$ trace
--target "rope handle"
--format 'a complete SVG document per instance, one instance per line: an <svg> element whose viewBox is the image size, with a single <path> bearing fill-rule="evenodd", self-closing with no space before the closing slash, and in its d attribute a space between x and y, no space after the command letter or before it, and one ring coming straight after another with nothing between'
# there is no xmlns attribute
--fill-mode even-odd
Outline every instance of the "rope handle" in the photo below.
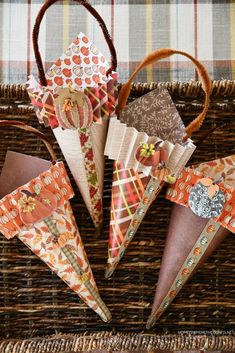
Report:
<svg viewBox="0 0 235 353"><path fill-rule="evenodd" d="M185 141L196 131L200 128L204 120L208 110L212 85L209 75L207 71L203 65L195 58L189 54L185 52L171 49L167 48L163 48L155 51L148 55L137 67L132 74L129 79L122 87L119 94L118 98L118 102L117 113L119 113L125 108L131 89L131 84L133 80L141 69L155 62L160 60L171 56L175 54L179 54L184 56L188 58L193 62L196 67L198 73L202 83L202 87L205 94L204 110L185 128L186 135L183 137L183 141Z"/></svg>
<svg viewBox="0 0 235 353"><path fill-rule="evenodd" d="M46 11L49 7L59 0L47 0L40 9L35 21L32 37L33 42L33 46L35 57L36 62L38 69L40 82L43 86L47 86L47 81L45 75L44 67L42 61L41 55L39 50L38 41L40 25ZM96 18L102 30L105 39L110 51L111 57L111 67L107 70L106 75L108 76L112 71L116 71L117 65L117 57L115 48L110 35L104 21L100 15L91 5L87 0L73 0L83 6L88 10L92 16Z"/></svg>
<svg viewBox="0 0 235 353"><path fill-rule="evenodd" d="M23 122L15 120L0 120L0 126L11 126L19 128L28 132L30 132L41 139L44 143L50 155L52 163L55 163L57 159L56 155L50 142L48 138L41 132L35 128L32 127L28 125Z"/></svg>

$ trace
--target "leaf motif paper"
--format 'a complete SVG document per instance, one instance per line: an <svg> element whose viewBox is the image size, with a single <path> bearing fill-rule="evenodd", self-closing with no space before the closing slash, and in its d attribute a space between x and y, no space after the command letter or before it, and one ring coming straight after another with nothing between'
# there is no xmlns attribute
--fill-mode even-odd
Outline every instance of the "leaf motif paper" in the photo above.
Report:
<svg viewBox="0 0 235 353"><path fill-rule="evenodd" d="M51 126L88 209L95 227L100 228L103 220L102 204L104 163L104 149L107 130L107 119L115 113L117 76L114 72L107 76L105 75L110 66L104 56L84 34L80 33L62 55L51 67L46 74L47 82L47 87L41 86L34 77L30 75L27 85L27 89L38 118L40 122ZM84 128L88 140L84 146ZM91 182L95 177L97 182Z"/></svg>
<svg viewBox="0 0 235 353"><path fill-rule="evenodd" d="M132 127L134 127L140 132L144 132L151 136L157 136L161 139L170 141L173 143L182 143L182 139L184 135L184 124L168 92L165 88L161 87L151 91L148 93L128 104L120 115L120 121Z"/></svg>

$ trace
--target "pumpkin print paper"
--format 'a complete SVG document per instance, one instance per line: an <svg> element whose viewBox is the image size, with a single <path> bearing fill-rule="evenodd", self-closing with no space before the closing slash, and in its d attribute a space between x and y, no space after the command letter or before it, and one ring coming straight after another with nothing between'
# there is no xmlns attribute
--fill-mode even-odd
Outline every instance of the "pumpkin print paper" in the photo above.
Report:
<svg viewBox="0 0 235 353"><path fill-rule="evenodd" d="M188 168L186 168L182 171L173 185L168 188L167 194L167 198L175 203L172 213L159 275L152 312L147 325L150 328L169 306L172 301L187 281L216 249L230 232L235 233L235 210L234 206L235 196L235 155L212 161Z"/></svg>
<svg viewBox="0 0 235 353"><path fill-rule="evenodd" d="M37 158L9 151L8 151L0 179L0 192L1 196L0 205L0 232L9 239L16 236L40 258L44 262L74 291L79 295L81 299L105 321L110 321L110 313L100 297L95 282L69 201L74 195L73 191L64 166L62 162L51 163ZM24 165L24 174L19 173L19 166Z"/></svg>
<svg viewBox="0 0 235 353"><path fill-rule="evenodd" d="M88 209L95 227L100 228L103 222L102 199L103 192L104 160L103 154L107 129L107 119L115 113L116 75L113 71L107 77L106 73L110 66L102 54L84 34L80 33L62 55L51 67L46 74L47 86L40 85L34 77L30 76L26 86L39 121L52 128L58 142Z"/></svg>

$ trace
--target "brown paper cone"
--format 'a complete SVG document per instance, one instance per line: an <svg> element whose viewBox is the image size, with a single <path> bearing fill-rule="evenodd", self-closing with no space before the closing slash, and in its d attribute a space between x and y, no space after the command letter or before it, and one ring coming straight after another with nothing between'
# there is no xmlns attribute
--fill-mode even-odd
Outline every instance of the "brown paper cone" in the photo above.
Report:
<svg viewBox="0 0 235 353"><path fill-rule="evenodd" d="M0 178L0 193L1 197L0 204L0 232L8 238L16 236L28 247L53 271L74 291L79 295L81 299L105 321L110 321L111 317L110 312L100 297L96 285L82 242L76 222L70 204L69 199L74 195L64 166L62 162L58 162L52 165L50 162L33 157L13 152L8 152L5 161Z"/></svg>
<svg viewBox="0 0 235 353"><path fill-rule="evenodd" d="M163 255L161 265L154 301L150 318L146 326L150 328L168 307L175 296L187 281L216 249L229 233L228 230L220 226L206 250L194 270L191 272L190 267L185 263L192 249L196 248L198 252L200 251L199 247L195 246L203 230L206 226L208 222L208 219L204 219L196 215L189 209L183 206L175 204L173 207ZM175 286L173 289L172 286L176 281L177 275L181 274L184 270L183 282L182 284L178 283L179 287ZM200 254L195 251L194 258L196 262ZM173 293L169 296L169 292Z"/></svg>
<svg viewBox="0 0 235 353"><path fill-rule="evenodd" d="M187 281L217 248L228 234L230 231L235 234L235 210L234 206L235 194L235 168L234 164L235 160L235 155L208 162L189 168L185 168L177 179L175 184L168 188L167 193L167 198L176 203L173 208L159 275L152 312L146 326L150 328L168 307L171 302Z"/></svg>

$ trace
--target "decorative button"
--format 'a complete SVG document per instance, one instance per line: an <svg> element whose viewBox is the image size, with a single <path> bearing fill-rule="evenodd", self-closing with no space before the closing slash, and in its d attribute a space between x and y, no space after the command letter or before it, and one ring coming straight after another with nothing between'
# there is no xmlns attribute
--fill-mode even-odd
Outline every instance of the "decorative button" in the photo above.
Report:
<svg viewBox="0 0 235 353"><path fill-rule="evenodd" d="M201 246L202 245L205 245L208 241L207 237L205 236L203 236L200 241Z"/></svg>
<svg viewBox="0 0 235 353"><path fill-rule="evenodd" d="M184 268L182 271L182 275L186 276L187 275L188 275L190 271L189 270L188 268Z"/></svg>
<svg viewBox="0 0 235 353"><path fill-rule="evenodd" d="M152 187L151 185L148 189L148 193L150 194L153 193L154 189L153 185Z"/></svg>
<svg viewBox="0 0 235 353"><path fill-rule="evenodd" d="M200 217L209 219L211 218L218 217L221 213L225 204L226 198L224 193L222 189L214 182L208 178L201 178L198 182L191 190L189 196L188 202L189 206L194 213Z"/></svg>
<svg viewBox="0 0 235 353"><path fill-rule="evenodd" d="M142 208L140 208L137 212L138 215L140 216L144 214L144 209Z"/></svg>
<svg viewBox="0 0 235 353"><path fill-rule="evenodd" d="M210 233L215 231L215 227L212 225L210 225L207 229L207 233Z"/></svg>
<svg viewBox="0 0 235 353"><path fill-rule="evenodd" d="M143 204L146 205L147 204L149 199L146 197L143 199Z"/></svg>
<svg viewBox="0 0 235 353"><path fill-rule="evenodd" d="M176 294L176 290L172 290L169 294L169 295L171 298L175 297L177 293Z"/></svg>
<svg viewBox="0 0 235 353"><path fill-rule="evenodd" d="M189 258L187 262L187 264L190 268L194 263L194 259L193 258Z"/></svg>
<svg viewBox="0 0 235 353"><path fill-rule="evenodd" d="M182 281L181 280L177 280L176 285L176 287L180 287L182 285Z"/></svg>
<svg viewBox="0 0 235 353"><path fill-rule="evenodd" d="M138 220L136 219L133 220L133 224L135 227L138 223Z"/></svg>
<svg viewBox="0 0 235 353"><path fill-rule="evenodd" d="M196 255L200 255L201 253L201 248L200 247L196 247L194 250L194 254Z"/></svg>
<svg viewBox="0 0 235 353"><path fill-rule="evenodd" d="M163 307L165 309L168 307L169 303L170 302L164 302Z"/></svg>

